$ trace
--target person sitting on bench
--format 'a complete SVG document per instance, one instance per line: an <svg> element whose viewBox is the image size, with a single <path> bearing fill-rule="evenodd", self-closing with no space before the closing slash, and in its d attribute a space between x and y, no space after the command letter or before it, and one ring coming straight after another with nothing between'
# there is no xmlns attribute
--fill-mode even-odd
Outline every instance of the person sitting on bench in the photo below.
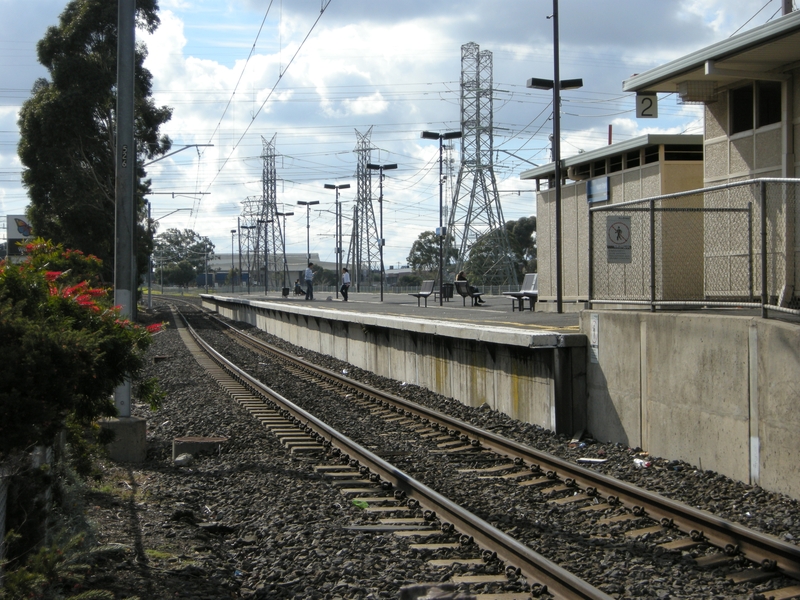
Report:
<svg viewBox="0 0 800 600"><path fill-rule="evenodd" d="M481 294L479 290L476 286L468 285L469 293L474 299L476 303L480 304L484 304L486 302L481 298ZM463 270L458 273L456 277L456 281L468 281L465 273Z"/></svg>

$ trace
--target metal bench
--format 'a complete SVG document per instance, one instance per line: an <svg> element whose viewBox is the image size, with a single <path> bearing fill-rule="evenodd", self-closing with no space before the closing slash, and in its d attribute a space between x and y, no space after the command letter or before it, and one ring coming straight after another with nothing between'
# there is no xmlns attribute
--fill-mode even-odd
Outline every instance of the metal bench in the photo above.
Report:
<svg viewBox="0 0 800 600"><path fill-rule="evenodd" d="M534 273L529 273L525 275L520 291L514 292L503 292L503 295L508 296L512 299L512 312L518 307L520 311L524 311L524 303L527 298L530 305L530 310L533 311L533 306L538 298L538 274Z"/></svg>
<svg viewBox="0 0 800 600"><path fill-rule="evenodd" d="M433 293L433 289L435 284L435 280L424 280L418 293L410 293L409 295L417 298L418 302L418 306L420 306L420 299L424 298L425 302L425 307L427 307L427 300L429 296Z"/></svg>
<svg viewBox="0 0 800 600"><path fill-rule="evenodd" d="M472 307L477 305L477 299L481 296L481 292L471 292L470 287L468 281L464 280L455 280L455 288L459 295L462 295L462 302L465 307L466 298L470 298Z"/></svg>

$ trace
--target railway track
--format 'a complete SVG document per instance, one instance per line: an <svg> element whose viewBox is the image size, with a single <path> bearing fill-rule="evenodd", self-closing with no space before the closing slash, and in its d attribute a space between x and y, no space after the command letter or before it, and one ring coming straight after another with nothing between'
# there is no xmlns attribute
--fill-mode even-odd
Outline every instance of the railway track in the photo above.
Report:
<svg viewBox="0 0 800 600"><path fill-rule="evenodd" d="M296 451L309 452L318 451L338 460L338 464L321 464L316 468L341 486L356 484L345 493L360 495L353 501L378 505L372 509L380 512L421 514L421 519L417 517L384 520L380 530L413 532L416 536L432 534L431 524L435 523L443 534L459 533L459 545L476 545L482 549L476 556L466 559L460 558L453 561L480 564L495 562L504 572L491 576L481 575L457 579L454 583L461 583L515 580L520 577L526 578L531 586L531 594L535 597L545 596L564 599L611 600L609 596L535 552L379 457L272 390L223 357L206 342L185 321L187 334L182 338L197 359L239 403L245 406L268 427L283 435Z"/></svg>
<svg viewBox="0 0 800 600"><path fill-rule="evenodd" d="M588 513L609 514L599 519L600 524L617 525L628 523L625 536L632 540L666 535L669 540L657 545L663 552L685 552L699 548L718 548L705 552L695 563L698 568L730 567L729 579L736 585L774 580L778 589L771 590L769 597L777 599L799 597L800 591L787 578L797 579L800 574L800 552L797 547L698 510L541 452L409 401L362 384L332 371L306 364L250 335L223 324L228 334L260 354L269 354L295 376L312 378L317 384L362 407L388 418L418 435L436 440L437 447L453 456L472 456L463 462L473 465L460 469L481 479L515 483L518 487L534 489L546 496L550 504ZM569 583L563 592L556 582L539 579L531 566L522 566L516 540L493 541L470 529L475 525L452 508L425 509L434 512L443 527L453 527L476 540L491 552L496 552L509 567L511 575L519 574L557 593L572 594ZM398 470L374 455L355 459L356 449L346 444L331 444L331 432L313 434L322 439L328 450L346 457L347 463L364 477L366 473L376 479L375 484L391 484L392 491L423 504L432 503L435 493L429 498L422 492L409 493L408 484L402 478L393 480ZM306 416L293 416L309 427ZM486 459L487 454L492 454L496 460Z"/></svg>

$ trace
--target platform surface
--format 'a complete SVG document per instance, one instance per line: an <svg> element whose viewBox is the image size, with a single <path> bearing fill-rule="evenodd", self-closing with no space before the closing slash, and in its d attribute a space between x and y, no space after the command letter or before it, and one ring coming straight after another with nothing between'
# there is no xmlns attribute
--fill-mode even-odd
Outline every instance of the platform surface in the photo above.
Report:
<svg viewBox="0 0 800 600"><path fill-rule="evenodd" d="M472 307L468 301L464 307L461 296L440 303L431 296L426 307L423 300L418 308L416 298L405 293L385 293L382 302L379 293L350 292L348 302L344 302L334 294L315 291L315 300L307 301L301 296L284 298L276 291L266 295L262 292L234 293L216 290L209 294L220 297L233 297L256 301L283 303L296 307L304 306L315 309L389 316L406 317L442 322L461 323L476 325L517 328L524 330L565 334L579 333L579 312L562 313L512 310L511 297L484 295L485 305Z"/></svg>

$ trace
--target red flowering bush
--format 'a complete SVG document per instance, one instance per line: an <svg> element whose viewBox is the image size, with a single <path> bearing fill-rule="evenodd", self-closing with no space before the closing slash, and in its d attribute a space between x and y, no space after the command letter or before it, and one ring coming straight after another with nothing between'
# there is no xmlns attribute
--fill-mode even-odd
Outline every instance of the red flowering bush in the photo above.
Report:
<svg viewBox="0 0 800 600"><path fill-rule="evenodd" d="M14 264L0 261L0 417L0 459L37 444L50 444L68 415L86 425L103 416L116 416L112 393L128 377L134 379L144 365L144 353L159 326L145 328L122 318L109 290L99 287L100 260L39 239L28 245L28 256L25 262ZM140 384L139 401L155 403L160 399L158 390L151 380Z"/></svg>

